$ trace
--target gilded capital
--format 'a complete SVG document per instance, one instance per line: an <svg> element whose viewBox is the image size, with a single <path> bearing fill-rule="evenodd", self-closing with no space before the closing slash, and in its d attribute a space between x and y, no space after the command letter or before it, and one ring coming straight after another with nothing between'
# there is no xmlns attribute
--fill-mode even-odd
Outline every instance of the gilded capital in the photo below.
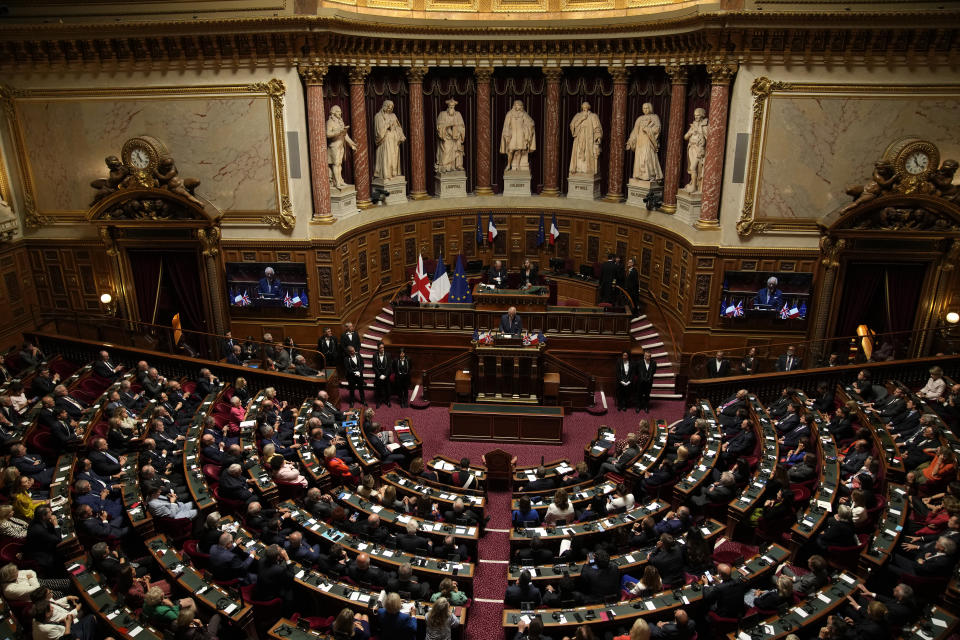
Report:
<svg viewBox="0 0 960 640"><path fill-rule="evenodd" d="M422 66L416 66L406 69L406 75L409 83L422 83L424 78L428 71L428 67Z"/></svg>
<svg viewBox="0 0 960 640"><path fill-rule="evenodd" d="M307 85L321 85L322 87L324 77L328 71L328 66L319 64L310 64L298 67L298 70Z"/></svg>
<svg viewBox="0 0 960 640"><path fill-rule="evenodd" d="M716 85L724 85L728 84L733 75L738 69L738 64L729 62L707 63L706 68L711 78L711 84Z"/></svg>
<svg viewBox="0 0 960 640"><path fill-rule="evenodd" d="M607 69L611 76L614 83L617 84L626 84L627 81L630 75L630 70L625 67L608 67Z"/></svg>
<svg viewBox="0 0 960 640"><path fill-rule="evenodd" d="M684 85L687 83L688 75L688 67L684 65L667 65L665 70L671 80L672 84L680 84Z"/></svg>
<svg viewBox="0 0 960 640"><path fill-rule="evenodd" d="M369 65L355 65L350 68L349 73L349 80L351 84L363 84L372 69Z"/></svg>
<svg viewBox="0 0 960 640"><path fill-rule="evenodd" d="M560 68L551 67L549 68L543 68L542 71L548 82L559 82L563 76L563 70Z"/></svg>
<svg viewBox="0 0 960 640"><path fill-rule="evenodd" d="M478 83L489 83L495 70L491 67L474 67L474 76Z"/></svg>

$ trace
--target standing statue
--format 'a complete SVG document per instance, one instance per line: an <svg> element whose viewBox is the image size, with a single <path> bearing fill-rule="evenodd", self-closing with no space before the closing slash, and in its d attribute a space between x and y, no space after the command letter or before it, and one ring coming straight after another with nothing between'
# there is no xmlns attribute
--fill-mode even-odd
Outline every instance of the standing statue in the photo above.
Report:
<svg viewBox="0 0 960 640"><path fill-rule="evenodd" d="M374 177L386 180L401 176L400 157L399 145L406 140L399 121L394 111L394 103L390 100L385 100L374 118L376 153L374 172Z"/></svg>
<svg viewBox="0 0 960 640"><path fill-rule="evenodd" d="M643 115L638 117L626 145L626 150L634 150L634 161L631 177L634 179L655 182L662 180L663 176L657 153L659 148L659 137L661 130L661 122L658 116L652 113L653 109L651 103L643 103L642 108Z"/></svg>
<svg viewBox="0 0 960 640"><path fill-rule="evenodd" d="M581 111L574 116L570 124L570 129L574 139L569 170L570 175L579 174L593 176L597 174L599 158L603 133L601 124L597 115L590 110L589 102L582 102Z"/></svg>
<svg viewBox="0 0 960 640"><path fill-rule="evenodd" d="M333 106L326 124L326 135L328 142L328 163L330 171L330 180L333 186L339 190L345 186L342 174L342 166L345 154L344 144L348 145L352 150L356 151L358 145L348 136L349 125L344 124L341 107Z"/></svg>
<svg viewBox="0 0 960 640"><path fill-rule="evenodd" d="M691 177L690 182L682 189L690 193L697 193L701 191L703 178L703 171L708 132L709 128L705 110L697 107L694 112L694 119L684 137L688 142L687 154L688 166L688 171Z"/></svg>
<svg viewBox="0 0 960 640"><path fill-rule="evenodd" d="M512 108L506 115L501 136L500 153L505 154L507 158L506 171L529 171L528 153L536 150L534 121L525 111L523 101L515 100Z"/></svg>
<svg viewBox="0 0 960 640"><path fill-rule="evenodd" d="M435 170L438 173L457 171L463 171L463 164L465 129L464 121L461 114L454 109L458 103L455 99L451 98L446 101L447 109L439 114L436 121L437 143L436 149Z"/></svg>

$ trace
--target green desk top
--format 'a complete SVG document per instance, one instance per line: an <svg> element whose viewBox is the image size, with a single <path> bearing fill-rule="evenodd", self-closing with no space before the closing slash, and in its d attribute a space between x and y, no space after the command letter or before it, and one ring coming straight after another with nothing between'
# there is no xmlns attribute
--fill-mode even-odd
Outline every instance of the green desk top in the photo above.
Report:
<svg viewBox="0 0 960 640"><path fill-rule="evenodd" d="M506 404L479 404L455 403L450 406L450 412L496 413L505 414L523 414L557 416L564 416L563 407L549 406L530 406Z"/></svg>

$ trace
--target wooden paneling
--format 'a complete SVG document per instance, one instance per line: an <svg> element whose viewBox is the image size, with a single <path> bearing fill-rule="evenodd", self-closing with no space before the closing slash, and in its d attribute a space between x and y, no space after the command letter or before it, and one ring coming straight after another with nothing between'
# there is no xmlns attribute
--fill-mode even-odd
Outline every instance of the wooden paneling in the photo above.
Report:
<svg viewBox="0 0 960 640"><path fill-rule="evenodd" d="M46 244L31 241L28 249L29 261L39 306L42 311L53 312L62 311L95 314L100 312L99 296L107 291L118 298L118 289L114 281L114 260L99 243L79 244L66 244L62 241Z"/></svg>
<svg viewBox="0 0 960 640"><path fill-rule="evenodd" d="M4 349L20 341L20 332L32 328L33 322L32 310L36 305L37 298L29 262L28 253L23 243L4 248L0 253L0 299L4 300L4 304L0 304L0 348Z"/></svg>

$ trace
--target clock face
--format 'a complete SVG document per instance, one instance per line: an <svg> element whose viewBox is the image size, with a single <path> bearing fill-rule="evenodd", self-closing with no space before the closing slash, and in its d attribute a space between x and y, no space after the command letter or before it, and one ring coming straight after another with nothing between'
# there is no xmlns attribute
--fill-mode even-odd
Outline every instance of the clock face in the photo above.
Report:
<svg viewBox="0 0 960 640"><path fill-rule="evenodd" d="M144 169L149 166L150 162L149 154L142 148L134 148L130 154L130 164L137 169Z"/></svg>
<svg viewBox="0 0 960 640"><path fill-rule="evenodd" d="M908 156L905 160L904 167L907 172L912 175L917 175L928 170L930 162L928 154L922 151L915 151Z"/></svg>

